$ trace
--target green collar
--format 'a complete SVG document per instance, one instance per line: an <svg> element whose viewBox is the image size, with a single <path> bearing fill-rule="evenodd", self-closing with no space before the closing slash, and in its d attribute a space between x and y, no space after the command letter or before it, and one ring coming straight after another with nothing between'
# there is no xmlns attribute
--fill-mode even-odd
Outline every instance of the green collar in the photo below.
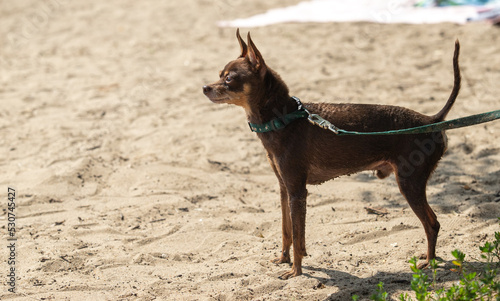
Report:
<svg viewBox="0 0 500 301"><path fill-rule="evenodd" d="M298 109L290 114L283 115L268 122L267 123L259 124L248 123L250 127L251 131L261 133L273 131L277 131L282 129L295 120L303 118L307 118L309 116L307 112L298 98L292 96L292 99L296 101L298 105Z"/></svg>

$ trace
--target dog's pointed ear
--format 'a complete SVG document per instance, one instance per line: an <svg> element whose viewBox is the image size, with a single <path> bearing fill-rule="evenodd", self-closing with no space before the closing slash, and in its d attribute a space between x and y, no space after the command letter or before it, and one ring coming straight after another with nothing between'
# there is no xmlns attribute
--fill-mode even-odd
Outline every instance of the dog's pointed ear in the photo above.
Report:
<svg viewBox="0 0 500 301"><path fill-rule="evenodd" d="M250 34L249 32L247 37L248 45L248 52L246 56L253 68L263 77L267 71L267 67L266 66L263 58L261 54L253 42L251 38Z"/></svg>
<svg viewBox="0 0 500 301"><path fill-rule="evenodd" d="M237 38L240 45L241 53L240 57L245 57L247 55L248 49L247 45L243 40L241 37L239 32L239 28L237 28L236 35Z"/></svg>

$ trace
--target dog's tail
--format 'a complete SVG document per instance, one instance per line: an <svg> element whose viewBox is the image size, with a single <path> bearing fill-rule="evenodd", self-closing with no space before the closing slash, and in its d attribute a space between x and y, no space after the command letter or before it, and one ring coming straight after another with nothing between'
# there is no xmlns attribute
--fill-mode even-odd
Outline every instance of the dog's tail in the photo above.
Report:
<svg viewBox="0 0 500 301"><path fill-rule="evenodd" d="M452 107L459 93L460 88L461 84L461 78L459 66L459 60L460 44L457 38L455 42L455 47L453 59L454 79L454 83L452 91L447 102L443 108L437 114L433 116L435 122L439 122L444 120L446 116Z"/></svg>

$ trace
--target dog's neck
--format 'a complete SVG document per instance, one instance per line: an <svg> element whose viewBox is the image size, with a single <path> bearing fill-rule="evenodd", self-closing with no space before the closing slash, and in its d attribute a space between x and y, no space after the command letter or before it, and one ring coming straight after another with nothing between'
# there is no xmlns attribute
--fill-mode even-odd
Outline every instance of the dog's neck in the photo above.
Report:
<svg viewBox="0 0 500 301"><path fill-rule="evenodd" d="M289 96L288 88L279 75L270 69L268 71L261 82L258 88L254 89L249 97L248 106L246 109L247 118L250 123L261 124L290 113L296 111L298 107L297 103Z"/></svg>

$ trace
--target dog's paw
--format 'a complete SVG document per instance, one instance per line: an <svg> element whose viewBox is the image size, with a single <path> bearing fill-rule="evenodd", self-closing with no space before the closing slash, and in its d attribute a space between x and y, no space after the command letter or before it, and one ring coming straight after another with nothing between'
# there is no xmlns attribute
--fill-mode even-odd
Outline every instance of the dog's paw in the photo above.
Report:
<svg viewBox="0 0 500 301"><path fill-rule="evenodd" d="M285 280L290 279L290 278L302 275L302 271L301 268L296 269L295 267L292 267L292 270L284 273L279 277L280 279Z"/></svg>
<svg viewBox="0 0 500 301"><path fill-rule="evenodd" d="M276 258L272 260L270 261L275 264L290 263L291 261L289 256L287 256L281 255L281 256Z"/></svg>
<svg viewBox="0 0 500 301"><path fill-rule="evenodd" d="M427 254L423 253L417 258L420 260L424 260L424 261L418 264L417 267L418 269L422 270L429 267L430 266Z"/></svg>
<svg viewBox="0 0 500 301"><path fill-rule="evenodd" d="M429 263L428 261L424 261L424 262L418 264L417 267L420 270L422 270L429 267Z"/></svg>

